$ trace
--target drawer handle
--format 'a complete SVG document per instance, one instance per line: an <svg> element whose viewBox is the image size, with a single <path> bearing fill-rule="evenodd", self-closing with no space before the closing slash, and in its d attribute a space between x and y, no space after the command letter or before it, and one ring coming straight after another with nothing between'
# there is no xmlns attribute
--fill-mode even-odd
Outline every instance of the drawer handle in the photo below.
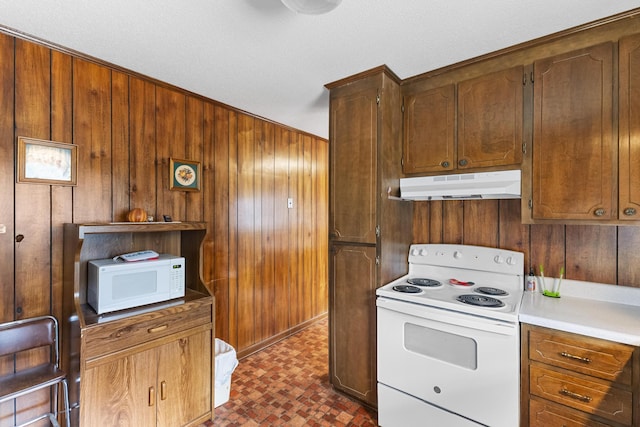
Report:
<svg viewBox="0 0 640 427"><path fill-rule="evenodd" d="M564 388L560 390L560 394L578 400L582 402L588 403L591 402L592 398L588 396L583 395L576 393L575 393Z"/></svg>
<svg viewBox="0 0 640 427"><path fill-rule="evenodd" d="M151 407L155 405L155 389L153 386L148 388L148 406Z"/></svg>
<svg viewBox="0 0 640 427"><path fill-rule="evenodd" d="M585 363L590 363L591 361L591 359L584 357L573 355L569 353L565 352L561 352L560 355L563 357L578 361Z"/></svg>
<svg viewBox="0 0 640 427"><path fill-rule="evenodd" d="M168 328L168 325L166 324L151 328L148 329L148 333L154 333L162 331Z"/></svg>

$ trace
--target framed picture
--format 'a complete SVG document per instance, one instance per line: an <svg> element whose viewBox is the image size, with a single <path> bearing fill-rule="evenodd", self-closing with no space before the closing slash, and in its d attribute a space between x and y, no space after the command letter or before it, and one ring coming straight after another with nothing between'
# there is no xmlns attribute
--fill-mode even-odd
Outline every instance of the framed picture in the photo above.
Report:
<svg viewBox="0 0 640 427"><path fill-rule="evenodd" d="M170 158L170 190L183 191L200 191L200 184L201 180L200 175L200 162L188 160Z"/></svg>
<svg viewBox="0 0 640 427"><path fill-rule="evenodd" d="M66 185L73 186L77 185L77 146L72 144L22 137L18 137L17 144L17 183L34 183L56 185Z"/></svg>

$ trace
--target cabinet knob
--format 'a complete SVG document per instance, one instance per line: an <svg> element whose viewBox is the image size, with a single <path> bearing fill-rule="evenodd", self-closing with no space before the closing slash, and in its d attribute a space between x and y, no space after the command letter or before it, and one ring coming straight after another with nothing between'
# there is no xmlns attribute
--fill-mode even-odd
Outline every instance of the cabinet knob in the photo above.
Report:
<svg viewBox="0 0 640 427"><path fill-rule="evenodd" d="M635 208L627 207L629 208L625 208L623 212L625 216L633 216L636 214L636 210Z"/></svg>
<svg viewBox="0 0 640 427"><path fill-rule="evenodd" d="M442 160L441 165L444 168L448 168L450 165L451 164L447 161L443 161Z"/></svg>
<svg viewBox="0 0 640 427"><path fill-rule="evenodd" d="M468 162L466 159L463 159L459 160L458 164L461 166L465 166L469 163Z"/></svg>
<svg viewBox="0 0 640 427"><path fill-rule="evenodd" d="M600 217L604 216L606 212L605 209L601 208L594 210L594 215Z"/></svg>

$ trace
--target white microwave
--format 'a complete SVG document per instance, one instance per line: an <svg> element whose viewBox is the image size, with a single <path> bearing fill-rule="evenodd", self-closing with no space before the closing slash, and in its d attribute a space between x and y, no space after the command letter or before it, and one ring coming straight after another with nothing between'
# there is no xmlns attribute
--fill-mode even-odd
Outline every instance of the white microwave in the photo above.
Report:
<svg viewBox="0 0 640 427"><path fill-rule="evenodd" d="M157 259L129 262L110 259L93 260L88 263L87 303L99 314L125 309L168 300L185 296L185 258L166 254L160 254Z"/></svg>

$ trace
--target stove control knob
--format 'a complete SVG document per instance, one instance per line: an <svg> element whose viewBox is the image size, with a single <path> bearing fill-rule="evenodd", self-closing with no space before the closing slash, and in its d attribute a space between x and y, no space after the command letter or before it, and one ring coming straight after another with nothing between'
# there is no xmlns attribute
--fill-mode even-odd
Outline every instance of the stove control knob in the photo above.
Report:
<svg viewBox="0 0 640 427"><path fill-rule="evenodd" d="M458 251L455 251L453 255L454 258L457 259L461 259L463 255L462 252Z"/></svg>
<svg viewBox="0 0 640 427"><path fill-rule="evenodd" d="M507 264L510 265L516 265L516 260L512 257L508 257L506 261Z"/></svg>
<svg viewBox="0 0 640 427"><path fill-rule="evenodd" d="M411 255L413 256L417 256L419 254L419 250L414 248L413 250L412 248Z"/></svg>
<svg viewBox="0 0 640 427"><path fill-rule="evenodd" d="M428 255L428 251L425 249L420 249L419 254L420 256L424 256Z"/></svg>
<svg viewBox="0 0 640 427"><path fill-rule="evenodd" d="M500 264L504 263L504 258L502 256L498 255L497 254L494 258L494 262L498 264Z"/></svg>

